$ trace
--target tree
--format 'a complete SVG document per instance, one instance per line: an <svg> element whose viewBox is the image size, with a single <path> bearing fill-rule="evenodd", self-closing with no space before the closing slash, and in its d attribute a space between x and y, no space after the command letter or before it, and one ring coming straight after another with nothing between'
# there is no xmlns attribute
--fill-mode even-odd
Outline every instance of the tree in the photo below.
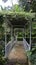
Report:
<svg viewBox="0 0 36 65"><path fill-rule="evenodd" d="M19 5L16 4L14 5L12 10L16 12L20 12L21 11L21 7L20 9Z"/></svg>
<svg viewBox="0 0 36 65"><path fill-rule="evenodd" d="M2 0L4 3L8 1L9 0Z"/></svg>
<svg viewBox="0 0 36 65"><path fill-rule="evenodd" d="M31 5L33 12L36 12L36 0L33 0L32 3L32 7Z"/></svg>
<svg viewBox="0 0 36 65"><path fill-rule="evenodd" d="M4 28L2 27L3 21L3 17L4 16L0 15L0 39L4 38L3 37L4 32Z"/></svg>
<svg viewBox="0 0 36 65"><path fill-rule="evenodd" d="M25 3L26 5L26 0L19 0L19 5L22 7L24 7Z"/></svg>
<svg viewBox="0 0 36 65"><path fill-rule="evenodd" d="M7 65L5 64L9 61L8 60L7 58L3 58L1 54L0 57L0 65Z"/></svg>
<svg viewBox="0 0 36 65"><path fill-rule="evenodd" d="M31 0L29 3L29 0L28 1L26 0L19 0L19 3L20 7L26 11L30 11L31 4Z"/></svg>
<svg viewBox="0 0 36 65"><path fill-rule="evenodd" d="M32 65L36 65L36 47L34 48L32 48L30 56L30 60L32 64Z"/></svg>

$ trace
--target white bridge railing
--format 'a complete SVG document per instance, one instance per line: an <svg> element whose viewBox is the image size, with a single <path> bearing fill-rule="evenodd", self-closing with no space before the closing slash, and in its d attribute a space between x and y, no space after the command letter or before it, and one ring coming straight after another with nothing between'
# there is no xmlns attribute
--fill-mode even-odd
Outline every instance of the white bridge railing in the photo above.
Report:
<svg viewBox="0 0 36 65"><path fill-rule="evenodd" d="M12 40L8 42L5 48L5 57L8 57L8 55L12 49L14 45L16 42L16 40L12 39Z"/></svg>
<svg viewBox="0 0 36 65"><path fill-rule="evenodd" d="M30 44L28 44L28 43L23 37L23 43L25 50L25 51L29 51L30 49Z"/></svg>
<svg viewBox="0 0 36 65"><path fill-rule="evenodd" d="M5 56L8 57L8 55L16 43L17 41L17 37L14 41L14 37L12 40L8 42L5 48ZM30 49L30 44L28 44L26 40L23 38L23 43L25 50L25 51L29 51Z"/></svg>

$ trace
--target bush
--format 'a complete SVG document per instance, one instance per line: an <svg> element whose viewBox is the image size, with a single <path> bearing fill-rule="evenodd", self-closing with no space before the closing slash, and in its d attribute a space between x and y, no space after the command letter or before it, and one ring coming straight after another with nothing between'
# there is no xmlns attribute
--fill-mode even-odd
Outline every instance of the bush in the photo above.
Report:
<svg viewBox="0 0 36 65"><path fill-rule="evenodd" d="M32 50L28 52L27 52L29 60L31 61L32 65L36 65L36 47L34 48L32 48Z"/></svg>
<svg viewBox="0 0 36 65"><path fill-rule="evenodd" d="M7 63L7 59L2 57L2 55L0 55L0 65L5 65Z"/></svg>

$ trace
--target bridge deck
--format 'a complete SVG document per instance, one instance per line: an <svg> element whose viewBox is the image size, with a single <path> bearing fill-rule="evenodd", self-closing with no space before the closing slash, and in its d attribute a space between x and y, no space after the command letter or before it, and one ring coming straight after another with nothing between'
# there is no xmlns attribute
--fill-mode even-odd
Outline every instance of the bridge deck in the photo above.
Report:
<svg viewBox="0 0 36 65"><path fill-rule="evenodd" d="M17 41L10 53L9 52L8 58L11 64L12 64L12 62L15 63L13 62L22 63L22 65L28 65L28 59L24 48L23 41ZM13 65L14 65L15 64L13 64Z"/></svg>

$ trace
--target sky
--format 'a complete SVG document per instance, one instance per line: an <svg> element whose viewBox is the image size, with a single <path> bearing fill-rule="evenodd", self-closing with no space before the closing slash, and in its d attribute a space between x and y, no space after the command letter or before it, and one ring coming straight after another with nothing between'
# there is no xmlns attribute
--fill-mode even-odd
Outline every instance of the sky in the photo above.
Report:
<svg viewBox="0 0 36 65"><path fill-rule="evenodd" d="M1 4L3 8L6 7L10 6L11 8L12 5L12 1L11 3L12 0L7 0L4 4L4 1L0 0L0 6ZM13 5L14 4L18 4L18 0L13 0Z"/></svg>

